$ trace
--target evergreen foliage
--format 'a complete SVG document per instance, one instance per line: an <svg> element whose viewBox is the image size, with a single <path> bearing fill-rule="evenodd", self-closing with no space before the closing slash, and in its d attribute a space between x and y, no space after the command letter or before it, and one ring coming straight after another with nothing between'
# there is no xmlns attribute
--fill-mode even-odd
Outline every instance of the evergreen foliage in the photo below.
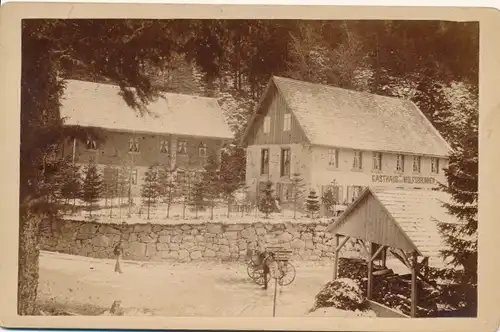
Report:
<svg viewBox="0 0 500 332"><path fill-rule="evenodd" d="M273 213L276 207L275 205L275 201L273 185L272 181L268 180L265 184L261 191L261 197L259 206L259 210L265 214L265 218L269 218L270 214Z"/></svg>
<svg viewBox="0 0 500 332"><path fill-rule="evenodd" d="M61 187L61 197L65 200L65 204L69 204L70 199L74 204L76 199L80 197L82 188L82 180L80 172L80 167L75 164L68 164L68 167L64 168L62 171L65 180Z"/></svg>
<svg viewBox="0 0 500 332"><path fill-rule="evenodd" d="M235 192L243 187L245 183L245 170L246 164L245 151L242 147L231 144L222 150L221 157L220 173L219 177L220 181L220 191L228 206L227 216L229 217L232 203L234 199Z"/></svg>
<svg viewBox="0 0 500 332"><path fill-rule="evenodd" d="M167 202L167 213L166 218L170 218L170 211L174 196L176 190L178 186L175 176L175 169L173 169L167 165L162 165L159 169L158 178L159 190L159 194L162 199Z"/></svg>
<svg viewBox="0 0 500 332"><path fill-rule="evenodd" d="M309 214L310 217L314 219L317 215L320 209L319 197L317 195L315 190L310 190L309 194L306 199L306 209Z"/></svg>
<svg viewBox="0 0 500 332"><path fill-rule="evenodd" d="M296 219L296 213L304 197L305 187L304 179L302 178L300 173L297 172L292 174L291 178L293 206L294 210L294 214L293 218Z"/></svg>
<svg viewBox="0 0 500 332"><path fill-rule="evenodd" d="M129 160L124 160L118 169L117 186L116 190L119 200L119 215L121 219L122 213L123 198L127 198L127 204L129 207L128 215L130 216L131 212L131 200L132 202L131 193L131 184L132 168L132 164Z"/></svg>
<svg viewBox="0 0 500 332"><path fill-rule="evenodd" d="M463 94L459 100L460 108L456 110L458 114L447 118L451 123L446 124L450 127L455 127L460 134L460 139L454 140L454 150L449 157L449 163L444 172L448 183L441 185L441 189L451 195L451 202L444 204L449 214L456 219L458 223L440 223L439 228L448 247L442 252L444 256L451 259L451 264L455 267L462 267L463 274L455 275L455 282L460 285L460 292L464 297L464 310L471 316L477 316L477 287L478 241L477 237L478 223L478 105L477 94Z"/></svg>
<svg viewBox="0 0 500 332"><path fill-rule="evenodd" d="M325 210L330 212L334 212L335 205L339 204L338 197L333 193L333 189L331 188L336 188L337 184L335 180L333 180L330 187L324 192L321 198L322 203L325 208Z"/></svg>
<svg viewBox="0 0 500 332"><path fill-rule="evenodd" d="M156 203L159 196L159 192L158 175L157 165L153 165L149 167L144 176L141 191L141 195L143 203L147 209L147 219L150 219L150 214L151 206Z"/></svg>
<svg viewBox="0 0 500 332"><path fill-rule="evenodd" d="M98 171L97 167L94 162L90 162L85 168L84 172L85 176L83 183L82 190L82 197L83 201L87 203L88 207L89 215L92 216L93 204L97 202L102 197L103 189L103 183L101 175Z"/></svg>
<svg viewBox="0 0 500 332"><path fill-rule="evenodd" d="M209 189L203 181L196 181L193 185L192 193L190 199L188 203L195 211L195 218L198 218L199 211L204 211L206 207L209 203L207 196L209 196L208 191Z"/></svg>
<svg viewBox="0 0 500 332"><path fill-rule="evenodd" d="M222 184L220 172L220 166L216 159L215 154L209 154L206 165L204 167L204 171L202 177L202 182L205 187L205 191L206 195L207 203L210 209L210 220L213 220L213 214L216 203L222 192Z"/></svg>

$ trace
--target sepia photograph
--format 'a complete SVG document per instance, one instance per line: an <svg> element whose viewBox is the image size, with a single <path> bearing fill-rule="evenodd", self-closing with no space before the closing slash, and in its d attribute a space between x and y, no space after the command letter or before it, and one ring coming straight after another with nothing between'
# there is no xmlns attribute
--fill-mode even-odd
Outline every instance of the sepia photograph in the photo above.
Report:
<svg viewBox="0 0 500 332"><path fill-rule="evenodd" d="M22 23L22 43L19 271L18 310L20 315L279 316L442 317L476 317L477 303L478 94L478 22L413 21L239 20L25 19Z"/></svg>
<svg viewBox="0 0 500 332"><path fill-rule="evenodd" d="M67 18L25 18L20 21L19 129L18 194L19 209L16 247L17 315L25 317L125 317L301 319L354 318L433 319L478 318L478 263L479 167L480 25L478 20L397 19L169 18Z"/></svg>

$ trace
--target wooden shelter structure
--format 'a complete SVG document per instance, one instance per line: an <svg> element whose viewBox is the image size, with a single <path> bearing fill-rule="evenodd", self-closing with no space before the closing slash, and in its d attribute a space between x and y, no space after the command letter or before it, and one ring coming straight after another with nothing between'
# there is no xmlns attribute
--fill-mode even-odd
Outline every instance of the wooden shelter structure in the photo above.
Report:
<svg viewBox="0 0 500 332"><path fill-rule="evenodd" d="M417 311L417 277L429 283L425 276L420 272L422 267L429 266L429 259L441 259L440 251L443 247L443 241L438 231L437 222L450 222L450 217L446 212L440 194L433 191L413 189L380 189L366 188L335 222L328 227L328 231L335 235L336 242L333 280L338 277L339 252L348 240L352 238L359 242L367 255L368 273L367 298L371 301L373 286L373 274L374 260L381 259L382 265L386 267L386 254L388 250L405 265L411 270L411 317L416 317Z"/></svg>

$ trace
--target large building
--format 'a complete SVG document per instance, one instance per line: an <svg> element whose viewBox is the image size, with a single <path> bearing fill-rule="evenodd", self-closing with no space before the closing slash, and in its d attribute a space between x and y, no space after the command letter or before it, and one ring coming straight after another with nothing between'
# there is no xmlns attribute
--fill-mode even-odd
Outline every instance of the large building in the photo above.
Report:
<svg viewBox="0 0 500 332"><path fill-rule="evenodd" d="M222 110L216 99L196 96L167 93L162 94L158 99L148 104L142 115L136 110L127 105L120 93L119 87L115 85L73 80L68 80L62 100L61 112L65 125L98 128L105 135L105 140L99 143L89 137L85 144L74 139L65 143L63 150L65 155L72 156L76 164L82 165L93 162L101 166L109 165L117 169L124 165L129 165L131 169L132 196L139 195L142 182L147 168L155 164L168 165L177 170L180 177L187 169L192 170L200 169L205 163L210 153L220 160L221 147L234 138L224 119Z"/></svg>
<svg viewBox="0 0 500 332"><path fill-rule="evenodd" d="M273 182L277 196L283 203L291 199L291 175L298 172L304 180L305 189L313 189L320 195L330 187L341 204L349 204L359 195L364 187L409 187L426 189L436 187L439 182L445 182L443 168L447 166L448 156L451 148L415 104L410 101L278 77L272 77L242 139L247 148L246 183L252 198L257 196L263 183L269 180ZM333 179L337 185L332 186Z"/></svg>

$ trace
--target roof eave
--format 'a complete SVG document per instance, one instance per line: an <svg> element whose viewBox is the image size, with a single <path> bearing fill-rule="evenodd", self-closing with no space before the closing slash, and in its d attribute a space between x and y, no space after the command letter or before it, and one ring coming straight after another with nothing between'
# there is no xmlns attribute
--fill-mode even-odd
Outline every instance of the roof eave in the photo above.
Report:
<svg viewBox="0 0 500 332"><path fill-rule="evenodd" d="M140 134L144 134L167 135L171 135L184 136L216 139L231 141L235 138L232 136L225 136L197 135L185 134L170 132L162 132L143 130L134 130L128 129L110 128L106 127L89 125L71 124L63 124L63 126L70 127L94 128L115 132L129 133Z"/></svg>
<svg viewBox="0 0 500 332"><path fill-rule="evenodd" d="M430 127L438 137L445 145L446 147L449 151L449 153L453 153L455 151L454 150L451 146L444 138L441 134L435 127L432 123L425 115L422 111L413 101L409 100L406 100L410 103L411 103L414 108L416 108L421 117L423 117L424 120Z"/></svg>
<svg viewBox="0 0 500 332"><path fill-rule="evenodd" d="M367 187L358 197L354 202L350 204L346 210L342 213L338 220L327 227L327 232L334 233L336 229L345 219L359 203L363 199L370 194L377 200L380 205L392 219L395 225L412 245L417 254L421 256L425 256L422 253L401 227L397 221L393 218L391 213L388 211L374 192L370 187Z"/></svg>
<svg viewBox="0 0 500 332"><path fill-rule="evenodd" d="M339 217L336 221L327 227L327 231L333 233L335 228L342 223L360 201L371 192L373 194L372 190L368 187L367 187L347 208Z"/></svg>
<svg viewBox="0 0 500 332"><path fill-rule="evenodd" d="M251 128L257 116L259 111L261 108L263 103L269 92L270 88L273 83L275 84L275 83L272 76L271 78L268 82L266 87L263 93L258 102L254 112L251 117L243 134L240 140L240 144L244 146L246 145L246 141L249 134Z"/></svg>

